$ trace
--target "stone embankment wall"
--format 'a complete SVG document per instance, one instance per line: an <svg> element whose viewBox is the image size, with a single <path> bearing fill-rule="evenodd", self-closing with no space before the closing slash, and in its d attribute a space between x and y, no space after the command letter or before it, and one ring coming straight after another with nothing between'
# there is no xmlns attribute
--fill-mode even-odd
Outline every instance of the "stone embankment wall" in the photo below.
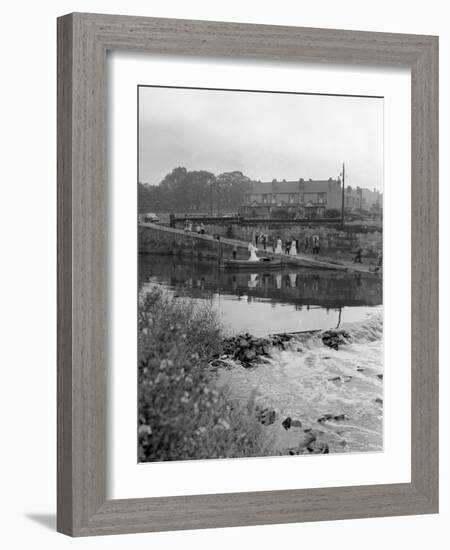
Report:
<svg viewBox="0 0 450 550"><path fill-rule="evenodd" d="M358 248L362 248L366 257L377 257L382 250L383 242L381 228L348 225L343 228L338 224L319 225L315 224L303 224L296 227L289 225L272 227L262 224L257 226L232 224L228 226L216 226L210 225L206 226L207 232L242 240L248 242L254 239L255 232L267 234L275 239L280 238L284 241L298 238L301 252L304 240L307 238L311 247L311 239L313 235L319 235L322 253L329 252L334 254L345 253L354 253Z"/></svg>
<svg viewBox="0 0 450 550"><path fill-rule="evenodd" d="M144 253L164 254L186 256L194 256L198 258L211 259L218 259L221 257L231 258L234 244L225 243L211 237L211 235L195 235L178 230L166 227L163 230L156 227L144 226L140 226L138 236L139 252ZM237 259L248 259L248 251L245 246L241 246L237 245Z"/></svg>

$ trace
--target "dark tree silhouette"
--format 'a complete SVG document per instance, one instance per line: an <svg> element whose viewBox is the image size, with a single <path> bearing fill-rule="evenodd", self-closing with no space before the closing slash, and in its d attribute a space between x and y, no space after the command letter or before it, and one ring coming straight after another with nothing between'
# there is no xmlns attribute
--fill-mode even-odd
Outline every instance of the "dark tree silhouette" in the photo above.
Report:
<svg viewBox="0 0 450 550"><path fill-rule="evenodd" d="M250 179L239 171L227 172L216 177L213 173L204 170L190 171L183 167L177 167L164 177L158 186L139 183L139 212L199 212L219 214L227 212L237 211L244 201L244 194Z"/></svg>

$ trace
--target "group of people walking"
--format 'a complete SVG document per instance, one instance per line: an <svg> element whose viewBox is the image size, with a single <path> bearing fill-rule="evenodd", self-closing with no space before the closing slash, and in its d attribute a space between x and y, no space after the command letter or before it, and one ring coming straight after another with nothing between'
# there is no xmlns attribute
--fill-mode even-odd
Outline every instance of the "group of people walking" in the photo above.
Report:
<svg viewBox="0 0 450 550"><path fill-rule="evenodd" d="M203 223L203 222L196 224L194 229L197 234L205 234L205 227ZM191 221L190 220L186 220L184 227L184 231L187 232L192 232L193 230L193 226Z"/></svg>
<svg viewBox="0 0 450 550"><path fill-rule="evenodd" d="M283 241L279 236L276 240L271 236L260 233L255 233L254 242L256 247L262 246L265 251L267 248L272 249L275 253L284 254L282 253L292 256L296 256L301 250L305 253L307 253L311 250L312 254L319 254L320 250L320 239L319 235L314 235L310 238L306 236L301 242L299 239L291 238Z"/></svg>

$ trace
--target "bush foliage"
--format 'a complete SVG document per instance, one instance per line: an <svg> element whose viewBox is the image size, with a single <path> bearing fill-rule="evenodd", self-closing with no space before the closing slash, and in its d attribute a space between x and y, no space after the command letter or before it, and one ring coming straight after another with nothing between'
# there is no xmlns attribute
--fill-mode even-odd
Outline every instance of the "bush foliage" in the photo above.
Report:
<svg viewBox="0 0 450 550"><path fill-rule="evenodd" d="M263 429L256 419L253 402L243 407L232 401L226 391L215 386L212 373L208 366L208 360L220 353L222 340L221 327L213 310L209 306L200 307L187 298L176 299L156 285L140 298L139 313L139 456L140 462L153 461L259 456L266 454L263 441Z"/></svg>

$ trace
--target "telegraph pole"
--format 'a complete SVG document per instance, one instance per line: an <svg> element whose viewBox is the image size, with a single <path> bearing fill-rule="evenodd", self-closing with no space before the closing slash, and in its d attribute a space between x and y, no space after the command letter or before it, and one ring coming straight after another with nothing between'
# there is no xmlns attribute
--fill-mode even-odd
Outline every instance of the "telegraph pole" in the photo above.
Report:
<svg viewBox="0 0 450 550"><path fill-rule="evenodd" d="M210 216L213 217L213 181L214 180L210 179Z"/></svg>
<svg viewBox="0 0 450 550"><path fill-rule="evenodd" d="M221 200L220 191L221 193L219 181L216 178L216 184L217 202L217 216L220 216L221 214Z"/></svg>
<svg viewBox="0 0 450 550"><path fill-rule="evenodd" d="M342 195L341 210L342 224L344 224L344 213L345 197L344 193L345 189L345 163L343 163L342 170Z"/></svg>

